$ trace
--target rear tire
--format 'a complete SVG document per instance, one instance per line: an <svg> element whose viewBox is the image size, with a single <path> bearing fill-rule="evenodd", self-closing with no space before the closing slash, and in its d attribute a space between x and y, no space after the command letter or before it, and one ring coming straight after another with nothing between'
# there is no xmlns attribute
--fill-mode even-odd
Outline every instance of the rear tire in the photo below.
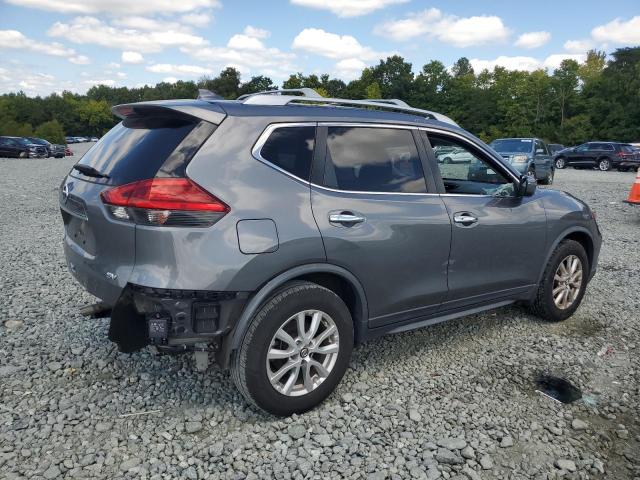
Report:
<svg viewBox="0 0 640 480"><path fill-rule="evenodd" d="M564 158L562 157L560 157L555 160L555 165L557 169L564 169L566 166L566 162Z"/></svg>
<svg viewBox="0 0 640 480"><path fill-rule="evenodd" d="M551 322L557 322L569 318L579 306L584 295L588 279L589 263L584 247L579 243L573 240L564 240L556 248L548 262L544 272L534 300L529 305L529 309L534 315ZM561 264L568 261L571 265L573 259L577 259L578 269L572 273L568 267L568 275L565 280ZM566 290L566 296L562 298L562 293Z"/></svg>
<svg viewBox="0 0 640 480"><path fill-rule="evenodd" d="M550 185L553 183L554 177L554 170L550 169L547 174L545 178L539 182L540 184L545 185Z"/></svg>
<svg viewBox="0 0 640 480"><path fill-rule="evenodd" d="M350 313L344 302L332 291L311 282L295 282L285 286L262 305L251 321L239 347L231 356L231 374L238 389L249 402L265 411L278 416L286 416L307 411L318 405L331 394L345 373L353 346L353 325ZM302 315L303 334L300 334L299 316ZM327 331L331 332L327 338L321 338ZM332 353L319 353L330 348ZM316 333L312 334L316 321ZM287 372L278 377L280 371ZM315 315L319 311L318 322Z"/></svg>

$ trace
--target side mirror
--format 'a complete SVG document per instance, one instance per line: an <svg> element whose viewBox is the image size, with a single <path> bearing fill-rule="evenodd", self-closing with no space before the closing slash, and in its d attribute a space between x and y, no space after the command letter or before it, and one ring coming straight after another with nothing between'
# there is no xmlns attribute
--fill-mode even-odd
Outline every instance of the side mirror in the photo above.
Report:
<svg viewBox="0 0 640 480"><path fill-rule="evenodd" d="M521 196L533 196L536 191L537 185L535 178L531 176L524 175L520 177L519 192Z"/></svg>

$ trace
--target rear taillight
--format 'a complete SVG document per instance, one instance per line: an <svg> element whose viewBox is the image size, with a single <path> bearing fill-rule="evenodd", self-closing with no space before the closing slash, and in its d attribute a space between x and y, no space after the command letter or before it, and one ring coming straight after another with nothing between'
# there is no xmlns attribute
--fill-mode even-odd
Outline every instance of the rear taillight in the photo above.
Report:
<svg viewBox="0 0 640 480"><path fill-rule="evenodd" d="M203 227L212 226L229 211L229 207L224 203L187 178L154 178L135 182L112 188L101 193L101 198L110 214L114 219L133 222L144 225L163 226Z"/></svg>

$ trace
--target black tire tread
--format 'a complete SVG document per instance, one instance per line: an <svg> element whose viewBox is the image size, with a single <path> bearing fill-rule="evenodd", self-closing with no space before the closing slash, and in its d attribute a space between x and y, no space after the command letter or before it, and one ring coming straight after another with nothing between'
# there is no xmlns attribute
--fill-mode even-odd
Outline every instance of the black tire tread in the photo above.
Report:
<svg viewBox="0 0 640 480"><path fill-rule="evenodd" d="M559 250L564 249L566 245L571 245L580 249L586 254L583 247L579 242L568 239L560 242L555 249L551 256L542 276L542 280L538 288L535 299L528 304L528 308L531 313L547 321L558 321L554 316L548 307L546 300L549 288L553 288L553 283L549 284L546 279L550 270L557 268L555 259ZM583 269L588 269L589 265L583 265Z"/></svg>
<svg viewBox="0 0 640 480"><path fill-rule="evenodd" d="M233 352L230 368L232 378L236 386L245 399L252 405L257 408L264 411L257 403L249 391L245 374L247 366L247 357L248 347L251 343L255 334L265 317L282 302L286 300L290 295L315 289L323 290L330 293L342 302L342 300L335 292L317 284L305 281L294 281L286 284L281 288L275 291L273 295L263 303L257 314L254 315L248 328L244 335L239 348Z"/></svg>

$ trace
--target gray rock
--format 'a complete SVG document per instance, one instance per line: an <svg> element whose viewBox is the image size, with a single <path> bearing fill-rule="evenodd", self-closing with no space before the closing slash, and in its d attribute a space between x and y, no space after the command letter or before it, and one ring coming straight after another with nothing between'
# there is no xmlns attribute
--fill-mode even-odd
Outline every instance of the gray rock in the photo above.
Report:
<svg viewBox="0 0 640 480"><path fill-rule="evenodd" d="M62 364L59 362L55 361L47 364L47 368L51 371L54 372L59 370L62 368Z"/></svg>
<svg viewBox="0 0 640 480"><path fill-rule="evenodd" d="M191 434L196 433L202 430L203 426L201 422L197 421L187 421L184 426L185 428L185 432Z"/></svg>
<svg viewBox="0 0 640 480"><path fill-rule="evenodd" d="M306 427L302 424L295 424L288 427L287 432L289 436L290 436L294 439L299 439L305 436L306 432Z"/></svg>
<svg viewBox="0 0 640 480"><path fill-rule="evenodd" d="M565 459L559 459L555 461L555 466L560 469L563 470L570 472L575 472L577 468L575 462L571 460Z"/></svg>
<svg viewBox="0 0 640 480"><path fill-rule="evenodd" d="M579 419L574 419L572 422L572 428L575 430L585 430L588 428L588 424L585 422Z"/></svg>
<svg viewBox="0 0 640 480"><path fill-rule="evenodd" d="M462 438L444 438L437 441L437 445L446 449L453 450L459 450L464 448L467 444L466 440Z"/></svg>
<svg viewBox="0 0 640 480"><path fill-rule="evenodd" d="M484 455L480 458L479 462L483 470L488 470L493 468L493 462L492 458L488 455Z"/></svg>
<svg viewBox="0 0 640 480"><path fill-rule="evenodd" d="M56 479L62 475L62 473L59 468L55 465L51 465L43 474L43 476L48 480Z"/></svg>
<svg viewBox="0 0 640 480"><path fill-rule="evenodd" d="M138 457L132 457L120 463L120 467L121 471L126 472L140 465L141 461Z"/></svg>
<svg viewBox="0 0 640 480"><path fill-rule="evenodd" d="M313 438L318 444L324 447L328 447L334 445L335 442L331 436L326 434L318 434L320 435L315 435Z"/></svg>
<svg viewBox="0 0 640 480"><path fill-rule="evenodd" d="M422 417L420 413L419 413L417 409L410 409L409 412L409 417L412 421L419 422L421 421Z"/></svg>
<svg viewBox="0 0 640 480"><path fill-rule="evenodd" d="M455 454L449 450L444 448L440 448L435 452L434 458L440 463L452 465L458 465L464 463L464 460L459 456Z"/></svg>
<svg viewBox="0 0 640 480"><path fill-rule="evenodd" d="M476 455L474 449L470 446L466 446L461 450L461 454L463 458L468 459L475 459Z"/></svg>
<svg viewBox="0 0 640 480"><path fill-rule="evenodd" d="M19 367L10 365L6 365L4 366L0 366L0 378L10 376L20 371L22 369Z"/></svg>
<svg viewBox="0 0 640 480"><path fill-rule="evenodd" d="M95 428L97 432L105 432L110 431L113 425L111 422L100 422L96 424Z"/></svg>
<svg viewBox="0 0 640 480"><path fill-rule="evenodd" d="M503 437L499 445L503 448L507 448L513 446L514 442L513 443L513 438L510 436L507 436Z"/></svg>
<svg viewBox="0 0 640 480"><path fill-rule="evenodd" d="M11 319L4 322L4 324L5 328L10 331L14 331L19 329L23 326L24 322L20 320Z"/></svg>

